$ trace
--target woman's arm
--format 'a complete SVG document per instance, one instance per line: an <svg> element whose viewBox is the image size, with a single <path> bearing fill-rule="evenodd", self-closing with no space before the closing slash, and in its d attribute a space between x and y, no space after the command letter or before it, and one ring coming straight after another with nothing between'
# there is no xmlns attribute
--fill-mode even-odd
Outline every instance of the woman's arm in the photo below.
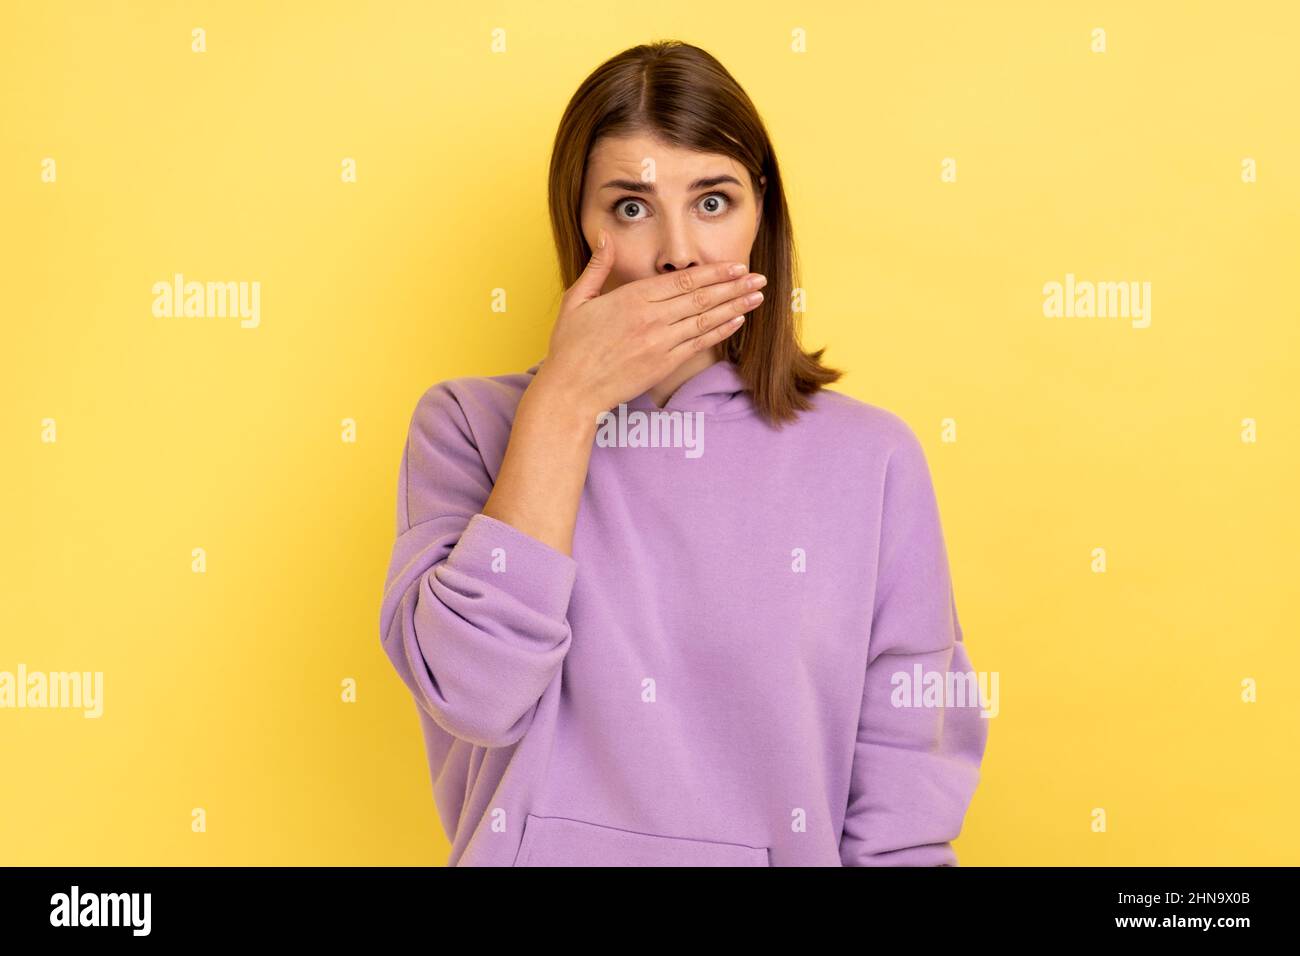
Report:
<svg viewBox="0 0 1300 956"><path fill-rule="evenodd" d="M982 714L977 681L962 639L936 498L921 444L909 427L886 465L876 590L861 711L840 852L845 866L957 866L951 841L957 837L978 782L989 722ZM921 698L924 688L914 686L918 670L924 680L937 673L945 690L950 686L964 694L961 699L944 698L939 707ZM904 701L896 692L895 675L912 688L912 700Z"/></svg>
<svg viewBox="0 0 1300 956"><path fill-rule="evenodd" d="M492 488L492 478L461 403L461 391L442 382L423 394L412 417L400 465L397 495L397 533L385 585L380 618L381 644L421 708L449 735L487 748L515 743L528 729L540 698L561 668L572 637L566 616L578 564L573 558L511 525L481 512Z"/></svg>
<svg viewBox="0 0 1300 956"><path fill-rule="evenodd" d="M566 555L572 554L572 541L582 490L585 483L597 425L596 413L570 388L547 377L544 361L519 403L507 448L493 489L482 509L483 513L512 526Z"/></svg>
<svg viewBox="0 0 1300 956"><path fill-rule="evenodd" d="M428 390L416 406L400 468L397 533L382 602L380 626L383 647L419 704L448 734L487 748L512 745L526 733L541 697L560 671L572 637L566 613L578 570L571 545L600 413L662 379L695 352L716 344L739 327L727 319L742 313L743 282L732 279L728 263L713 263L629 283L603 295L599 292L615 261L612 241L597 249L579 281L566 292L547 356L518 402L497 476L492 477L455 389L445 382Z"/></svg>

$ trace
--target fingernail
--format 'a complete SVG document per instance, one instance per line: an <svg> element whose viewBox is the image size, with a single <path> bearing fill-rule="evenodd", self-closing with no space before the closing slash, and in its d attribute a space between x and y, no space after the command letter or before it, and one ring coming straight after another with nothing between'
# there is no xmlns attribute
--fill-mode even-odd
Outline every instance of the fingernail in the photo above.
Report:
<svg viewBox="0 0 1300 956"><path fill-rule="evenodd" d="M729 270L729 274L733 276L739 276L745 274L748 270L746 265L737 263L732 265Z"/></svg>

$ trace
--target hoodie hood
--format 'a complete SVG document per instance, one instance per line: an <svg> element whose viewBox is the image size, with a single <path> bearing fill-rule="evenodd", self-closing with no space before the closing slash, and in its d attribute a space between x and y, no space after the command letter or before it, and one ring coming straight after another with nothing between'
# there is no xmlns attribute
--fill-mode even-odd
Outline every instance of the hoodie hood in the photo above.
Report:
<svg viewBox="0 0 1300 956"><path fill-rule="evenodd" d="M736 365L729 360L723 359L703 369L680 384L664 406L663 410L699 412L715 418L741 417L755 412L748 389ZM628 409L656 410L657 408L648 390L624 403ZM527 370L529 375L535 375L543 362L539 361Z"/></svg>

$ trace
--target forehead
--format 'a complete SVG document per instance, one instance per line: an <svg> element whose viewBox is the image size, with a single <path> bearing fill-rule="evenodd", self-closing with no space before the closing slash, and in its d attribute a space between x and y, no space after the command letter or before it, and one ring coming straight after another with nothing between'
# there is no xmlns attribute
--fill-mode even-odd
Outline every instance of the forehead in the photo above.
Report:
<svg viewBox="0 0 1300 956"><path fill-rule="evenodd" d="M730 173L745 181L744 166L726 154L701 152L673 145L643 134L603 138L591 149L587 165L587 181L599 180L596 185L610 178L641 179L643 170L649 168L646 161L652 159L656 181L663 186L684 183L703 176Z"/></svg>

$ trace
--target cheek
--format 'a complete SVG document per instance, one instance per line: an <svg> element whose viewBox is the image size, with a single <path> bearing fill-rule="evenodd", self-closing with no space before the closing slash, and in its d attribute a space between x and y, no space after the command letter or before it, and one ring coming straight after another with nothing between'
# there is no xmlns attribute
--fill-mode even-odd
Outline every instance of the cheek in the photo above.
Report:
<svg viewBox="0 0 1300 956"><path fill-rule="evenodd" d="M734 222L729 224L724 234L719 236L719 242L712 259L716 261L733 259L737 261L748 263L756 233L749 222L738 218Z"/></svg>

